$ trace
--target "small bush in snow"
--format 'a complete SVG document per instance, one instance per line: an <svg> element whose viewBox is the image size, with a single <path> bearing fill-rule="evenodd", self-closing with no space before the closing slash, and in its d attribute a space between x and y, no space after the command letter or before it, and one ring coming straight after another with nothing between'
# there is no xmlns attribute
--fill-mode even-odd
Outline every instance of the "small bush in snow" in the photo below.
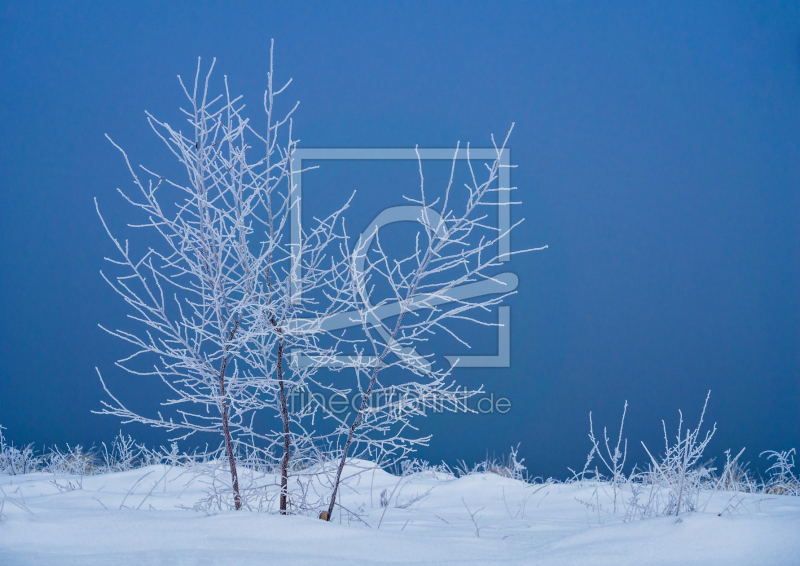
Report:
<svg viewBox="0 0 800 566"><path fill-rule="evenodd" d="M668 515L673 514L677 516L682 512L689 512L697 510L700 491L704 482L711 479L714 468L698 464L708 444L716 430L716 425L701 438L700 434L710 393L708 393L698 425L693 431L687 428L684 435L682 431L683 417L680 411L678 430L674 443L670 442L664 421L662 424L664 429L665 451L660 460L656 459L642 442L642 444L651 460L649 468L643 476L644 481L668 489L668 498L662 514Z"/></svg>
<svg viewBox="0 0 800 566"><path fill-rule="evenodd" d="M512 479L523 481L528 481L527 467L523 464L525 458L519 459L518 454L519 445L516 447L511 447L508 457L502 456L499 458L487 456L485 460L476 464L470 469L463 460L456 468L456 472L461 476L478 473L488 472Z"/></svg>
<svg viewBox="0 0 800 566"><path fill-rule="evenodd" d="M793 448L788 451L764 451L762 455L766 454L768 459L775 461L767 471L770 476L766 482L764 487L766 493L781 495L792 495L796 496L800 495L800 480L793 474L795 449Z"/></svg>
<svg viewBox="0 0 800 566"><path fill-rule="evenodd" d="M44 456L43 469L48 472L55 474L66 475L77 475L82 476L91 475L99 471L98 464L95 454L91 451L85 451L81 445L77 445L73 447L68 445L64 451L54 446L48 454Z"/></svg>
<svg viewBox="0 0 800 566"><path fill-rule="evenodd" d="M143 454L145 450L144 446L136 444L130 435L126 438L120 430L118 435L111 443L110 450L104 442L100 451L102 459L102 470L105 472L115 472L128 471L140 467L143 463Z"/></svg>
<svg viewBox="0 0 800 566"><path fill-rule="evenodd" d="M0 425L0 473L11 475L16 475L30 473L37 470L41 463L41 458L35 455L32 443L20 449L11 444L7 444L2 433L3 427Z"/></svg>

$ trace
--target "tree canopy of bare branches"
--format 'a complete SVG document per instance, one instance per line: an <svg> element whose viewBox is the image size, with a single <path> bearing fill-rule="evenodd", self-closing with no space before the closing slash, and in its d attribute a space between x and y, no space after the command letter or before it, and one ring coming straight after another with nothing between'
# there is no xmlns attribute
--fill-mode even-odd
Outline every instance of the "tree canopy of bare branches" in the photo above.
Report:
<svg viewBox="0 0 800 566"><path fill-rule="evenodd" d="M354 453L368 453L378 458L402 456L430 437L417 434L411 420L428 409L470 411L466 401L473 393L455 385L451 367L439 367L429 344L438 332L460 341L459 325L484 322L476 315L502 303L514 291L494 269L500 265L497 243L508 233L490 225L487 211L493 206L511 206L510 199L495 199L497 191L513 190L496 186L508 137L494 146L496 157L481 175L469 157L470 149L456 147L449 182L434 198L419 164L419 191L391 213L415 225L411 254L398 259L384 247L379 233L380 217L351 245L343 221L349 200L290 240L291 215L299 215L293 155L298 143L293 136L293 107L279 115L275 100L290 83L276 89L271 55L263 106L267 123L260 134L244 113L242 98L231 95L225 76L221 95L211 95L213 63L204 75L199 61L193 84L180 83L187 102L182 130L147 113L148 124L182 167L179 179L133 164L116 142L133 180L133 190L118 190L141 218L128 228L148 232L146 250L117 238L103 216L99 215L117 253L108 259L114 272L102 276L131 309L132 329L106 329L110 334L132 345L134 351L116 364L134 376L161 380L171 394L161 403L171 414L146 415L123 404L99 377L109 397L100 413L165 429L177 440L199 433L220 434L227 458L236 510L244 505L237 475L237 446L279 455L281 483L280 512L287 513L290 460L314 454L322 445L339 447L340 459L331 480L328 517L332 516L346 460ZM294 394L314 391L344 398L356 394L352 412L342 415L311 393L303 404L289 403ZM453 187L458 152L466 152L470 181L462 188ZM494 291L467 298L462 289L489 284Z"/></svg>

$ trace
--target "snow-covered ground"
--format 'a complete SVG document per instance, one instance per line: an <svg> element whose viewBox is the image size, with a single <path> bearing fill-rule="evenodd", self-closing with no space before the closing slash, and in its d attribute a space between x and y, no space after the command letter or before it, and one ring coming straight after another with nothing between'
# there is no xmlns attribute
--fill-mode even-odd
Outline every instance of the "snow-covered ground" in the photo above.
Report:
<svg viewBox="0 0 800 566"><path fill-rule="evenodd" d="M800 565L800 498L787 496L739 495L723 492L703 494L704 512L623 523L619 515L591 509L577 500L592 500L597 484L570 484L532 485L490 473L474 474L459 478L428 472L405 476L387 508L380 505L380 492L394 490L399 478L380 470L355 471L342 495L343 505L352 510L364 508L360 515L366 525L336 513L330 524L315 518L240 511L201 512L187 509L208 496L208 484L185 470L156 465L130 471L82 478L41 473L0 477L4 500L0 522L0 565L67 565L223 564L227 566L259 564L523 564L652 565L657 564Z"/></svg>

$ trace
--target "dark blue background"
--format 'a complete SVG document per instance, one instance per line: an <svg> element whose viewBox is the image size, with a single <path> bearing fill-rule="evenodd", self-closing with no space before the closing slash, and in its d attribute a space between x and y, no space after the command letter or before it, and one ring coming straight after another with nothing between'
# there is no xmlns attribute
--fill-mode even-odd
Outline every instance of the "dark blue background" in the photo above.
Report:
<svg viewBox="0 0 800 566"><path fill-rule="evenodd" d="M129 214L113 190L129 181L119 156L102 135L108 131L137 162L157 166L167 159L144 121L144 109L175 123L182 96L174 75L192 76L197 56L218 58L218 69L257 111L265 78L270 37L275 39L278 76L295 78L287 99L301 101L295 128L305 147L449 147L459 140L485 146L490 133L503 134L513 120L517 125L511 144L522 205L513 214L527 221L514 237L514 248L549 244L550 249L512 262L521 280L520 295L512 301L513 349L510 369L462 370L461 378L513 399L508 416L437 417L424 424L435 436L425 458L469 461L519 442L532 472L560 475L584 461L589 410L598 424L616 425L624 399L630 400L627 437L657 444L662 418L674 425L679 407L694 420L707 390L712 389L709 417L721 425L712 450L747 446L750 460L763 448L786 449L799 444L800 297L800 11L796 2L723 2L388 3L194 2L178 3L2 3L0 99L0 421L15 442L100 442L120 428L112 418L90 415L103 395L93 368L98 365L123 398L144 403L150 390L119 373L111 362L128 350L96 327L123 325L126 311L98 276L103 256L112 252L92 208L96 195L114 224L122 224ZM140 427L129 432L151 444L166 438Z"/></svg>

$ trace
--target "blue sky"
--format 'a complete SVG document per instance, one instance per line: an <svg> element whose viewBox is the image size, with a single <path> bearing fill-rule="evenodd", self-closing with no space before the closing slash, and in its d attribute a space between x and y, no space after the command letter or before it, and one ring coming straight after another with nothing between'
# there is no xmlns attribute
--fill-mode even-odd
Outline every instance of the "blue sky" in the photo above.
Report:
<svg viewBox="0 0 800 566"><path fill-rule="evenodd" d="M96 196L114 222L123 223L128 212L113 190L128 181L123 163L102 134L109 133L139 163L162 164L166 157L144 121L144 111L175 121L182 96L175 75L192 75L198 57L217 57L217 68L257 111L268 63L269 40L275 38L277 76L294 79L288 98L301 101L294 127L304 147L451 147L458 141L484 145L516 123L512 139L513 181L523 202L513 213L526 221L512 239L516 248L549 245L548 250L513 260L509 267L520 276L520 294L512 299L512 367L462 371L458 378L512 399L514 409L504 416L435 417L422 424L435 435L426 458L474 460L518 442L530 468L538 474L561 475L584 461L590 409L597 425L616 426L624 400L629 400L628 438L656 444L663 418L673 425L679 408L694 420L707 390L712 390L709 417L720 425L712 450L746 447L751 460L763 449L787 449L800 444L800 34L800 7L789 2L536 2L191 3L2 3L0 107L0 290L3 298L0 331L0 422L16 442L100 442L120 429L114 419L92 415L103 394L93 368L98 365L123 394L144 401L149 389L114 371L113 360L127 351L96 326L121 324L127 312L98 276L109 246L92 206ZM319 200L337 198L350 184L347 167L333 168L318 180ZM134 428L129 432L151 444L165 441L157 432ZM380 195L396 199L395 190L363 178Z"/></svg>

